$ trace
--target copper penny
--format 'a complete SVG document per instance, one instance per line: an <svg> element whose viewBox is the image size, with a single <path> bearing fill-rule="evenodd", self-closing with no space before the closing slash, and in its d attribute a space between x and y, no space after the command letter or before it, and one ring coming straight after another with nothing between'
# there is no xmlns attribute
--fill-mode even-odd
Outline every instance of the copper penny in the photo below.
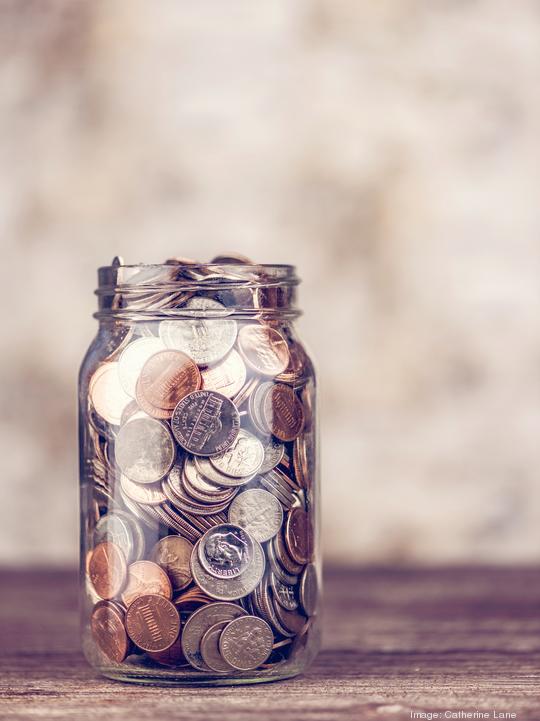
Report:
<svg viewBox="0 0 540 721"><path fill-rule="evenodd" d="M171 667L189 666L182 649L181 640L181 633L176 640L169 648L164 651L158 652L147 652L148 657L160 664Z"/></svg>
<svg viewBox="0 0 540 721"><path fill-rule="evenodd" d="M165 420L170 418L173 410L160 408L151 404L143 393L141 383L140 384L140 377L136 385L135 395L138 406L144 413L153 418L159 420Z"/></svg>
<svg viewBox="0 0 540 721"><path fill-rule="evenodd" d="M190 560L193 549L193 545L186 539L178 535L171 535L163 538L155 545L150 558L161 567L167 574L175 590L181 590L187 587L191 583L192 579L190 564Z"/></svg>
<svg viewBox="0 0 540 721"><path fill-rule="evenodd" d="M215 455L223 452L231 446L237 437L240 427L240 416L233 402L218 392L201 390L189 394L178 403L173 412L171 422L172 431L178 443L186 450L196 455L207 456Z"/></svg>
<svg viewBox="0 0 540 721"><path fill-rule="evenodd" d="M291 387L283 384L279 383L272 386L264 397L262 411L265 423L270 429L273 435L282 441L291 441L297 438L301 432L304 424L304 416L302 404Z"/></svg>
<svg viewBox="0 0 540 721"><path fill-rule="evenodd" d="M182 398L194 391L198 390L201 384L201 375L197 365L183 352L175 350L164 350L156 353L149 358L142 368L139 381L140 385L140 390L150 404L158 408L172 410Z"/></svg>
<svg viewBox="0 0 540 721"><path fill-rule="evenodd" d="M88 570L90 579L96 591L100 598L108 600L114 597L121 591L125 584L127 571L126 560L123 552L117 545L110 541L106 541L97 545L92 552L88 562Z"/></svg>
<svg viewBox="0 0 540 721"><path fill-rule="evenodd" d="M112 661L118 663L122 662L128 654L129 648L129 640L125 629L124 620L124 614L117 605L109 601L101 601L97 603L92 612L91 619L91 629L94 640L103 653Z"/></svg>
<svg viewBox="0 0 540 721"><path fill-rule="evenodd" d="M313 543L312 534L312 525L308 513L301 508L291 508L287 518L285 529L285 541L287 548L293 560L299 564L305 564L311 559Z"/></svg>
<svg viewBox="0 0 540 721"><path fill-rule="evenodd" d="M153 562L143 560L131 564L128 568L127 579L127 583L122 594L122 601L129 607L132 602L137 598L144 595L160 595L168 599L172 599L172 585L166 573L160 566Z"/></svg>
<svg viewBox="0 0 540 721"><path fill-rule="evenodd" d="M238 335L238 347L247 364L259 374L270 377L274 377L284 372L288 366L290 359L287 342L280 332L267 326L251 324L242 327Z"/></svg>
<svg viewBox="0 0 540 721"><path fill-rule="evenodd" d="M128 608L126 615L126 629L129 636L134 643L144 651L157 652L163 652L173 645L178 638L181 624L178 612L174 605L167 599L160 595L149 594L137 597Z"/></svg>

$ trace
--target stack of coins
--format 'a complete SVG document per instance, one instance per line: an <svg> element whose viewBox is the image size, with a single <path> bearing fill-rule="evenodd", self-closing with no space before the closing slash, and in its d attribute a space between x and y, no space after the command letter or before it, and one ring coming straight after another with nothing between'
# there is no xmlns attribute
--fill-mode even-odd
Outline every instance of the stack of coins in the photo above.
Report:
<svg viewBox="0 0 540 721"><path fill-rule="evenodd" d="M302 651L317 607L318 576L314 558L314 473L313 372L309 359L287 324L265 316L237 319L231 308L275 307L280 298L264 286L265 270L252 266L253 282L247 290L233 285L225 292L217 280L235 277L227 266L249 262L235 256L221 256L205 267L180 258L167 261L175 278L196 281L196 289L160 292L152 285L152 275L143 276L136 298L130 298L130 310L182 309L182 313L164 315L163 319L119 324L108 339L105 358L93 371L88 382L88 400L84 423L84 468L90 492L86 497L87 587L93 606L90 618L91 637L109 663L121 664L131 655L145 653L145 666L191 667L203 674L236 675L286 662Z"/></svg>

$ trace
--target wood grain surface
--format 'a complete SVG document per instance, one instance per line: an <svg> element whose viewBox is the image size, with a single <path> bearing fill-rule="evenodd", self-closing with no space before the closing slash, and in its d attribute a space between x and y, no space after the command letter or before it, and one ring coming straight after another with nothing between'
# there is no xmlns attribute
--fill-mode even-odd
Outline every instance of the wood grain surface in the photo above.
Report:
<svg viewBox="0 0 540 721"><path fill-rule="evenodd" d="M142 687L102 680L86 663L79 649L76 571L1 572L0 577L1 668L0 719L8 721L12 719L108 719L123 721L175 719L232 721L250 719L265 721L356 719L400 720L414 718L410 712L439 712L444 720L451 711L487 711L491 719L514 713L520 721L540 720L540 574L537 569L383 569L329 569L325 575L325 646L312 670L295 680L255 686L214 689Z"/></svg>

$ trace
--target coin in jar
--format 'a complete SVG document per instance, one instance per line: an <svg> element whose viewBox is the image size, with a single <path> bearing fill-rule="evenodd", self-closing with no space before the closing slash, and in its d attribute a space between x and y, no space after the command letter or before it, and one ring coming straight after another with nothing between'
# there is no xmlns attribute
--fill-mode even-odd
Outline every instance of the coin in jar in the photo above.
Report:
<svg viewBox="0 0 540 721"><path fill-rule="evenodd" d="M126 618L126 629L129 636L134 643L144 651L157 652L163 652L175 643L180 631L180 618L177 610L170 600L160 595L146 594L135 599L127 609Z"/></svg>
<svg viewBox="0 0 540 721"><path fill-rule="evenodd" d="M292 441L300 435L304 424L303 405L291 387L281 383L276 383L269 389L264 398L262 408L262 413L265 424L269 427L273 435L282 441Z"/></svg>
<svg viewBox="0 0 540 721"><path fill-rule="evenodd" d="M270 493L262 489L249 489L236 496L229 506L228 517L229 521L246 530L256 540L260 542L267 541L278 533L282 525L283 519L283 511L280 502Z"/></svg>
<svg viewBox="0 0 540 721"><path fill-rule="evenodd" d="M202 388L206 390L212 390L220 393L231 399L238 393L245 383L247 373L245 365L240 355L234 349L219 363L201 371L202 379Z"/></svg>
<svg viewBox="0 0 540 721"><path fill-rule="evenodd" d="M236 618L245 615L245 611L237 604L222 602L217 603L213 602L198 609L192 613L185 623L182 634L182 648L187 661L195 668L201 670L210 670L201 656L201 641L206 631L217 623L225 621L227 623Z"/></svg>
<svg viewBox="0 0 540 721"><path fill-rule="evenodd" d="M160 595L168 599L172 599L172 585L166 573L160 566L155 563L150 561L143 560L134 562L128 567L127 582L122 594L122 601L129 607L132 602L137 598L144 595Z"/></svg>
<svg viewBox="0 0 540 721"><path fill-rule="evenodd" d="M124 620L125 614L117 605L109 601L100 601L95 606L91 615L91 630L93 639L104 654L113 662L120 663L125 659L128 654L130 643L125 629Z"/></svg>
<svg viewBox="0 0 540 721"><path fill-rule="evenodd" d="M130 403L131 399L121 386L118 374L118 362L107 362L99 366L90 380L89 389L89 396L93 406L97 412L104 420L113 425L120 425L122 415L126 406Z"/></svg>
<svg viewBox="0 0 540 721"><path fill-rule="evenodd" d="M138 503L146 505L159 505L167 500L161 489L159 482L152 484L147 483L143 484L132 481L123 474L120 480L121 487L127 497Z"/></svg>
<svg viewBox="0 0 540 721"><path fill-rule="evenodd" d="M109 512L101 517L97 522L94 531L93 539L96 546L104 541L111 541L122 550L126 560L130 559L133 553L134 544L133 529L130 521L128 517L124 517L121 513L115 512Z"/></svg>
<svg viewBox="0 0 540 721"><path fill-rule="evenodd" d="M141 392L153 406L171 411L184 396L200 388L201 383L201 375L197 365L184 352L172 350L163 350L152 355L146 362L141 370L139 383Z"/></svg>
<svg viewBox="0 0 540 721"><path fill-rule="evenodd" d="M223 631L219 639L219 649L224 660L236 669L245 671L257 668L266 661L272 650L274 639L272 630L268 623L259 617L246 615L231 621Z"/></svg>
<svg viewBox="0 0 540 721"><path fill-rule="evenodd" d="M135 391L138 378L143 367L147 360L155 353L165 348L160 338L150 337L145 337L136 339L127 345L122 352L118 360L118 373L120 382L125 392L134 399L135 397Z"/></svg>
<svg viewBox="0 0 540 721"><path fill-rule="evenodd" d="M181 400L174 409L171 420L171 428L178 443L186 450L196 455L211 456L222 453L232 445L238 435L240 427L240 416L232 401L220 394L212 391L201 390L193 392Z"/></svg>
<svg viewBox="0 0 540 721"><path fill-rule="evenodd" d="M150 418L139 418L130 421L120 428L115 445L115 456L117 464L125 475L131 480L140 483L152 483L163 478L173 465L175 454L175 448L171 434L166 426L158 421Z"/></svg>
<svg viewBox="0 0 540 721"><path fill-rule="evenodd" d="M235 670L229 663L224 660L219 649L219 639L224 628L228 625L228 621L222 621L210 627L203 636L200 643L200 652L203 660L211 670L221 673L229 672Z"/></svg>
<svg viewBox="0 0 540 721"><path fill-rule="evenodd" d="M264 449L262 443L253 435L241 428L236 438L229 448L224 452L218 455L211 457L210 462L219 472L233 478L241 478L254 475L260 467L264 459Z"/></svg>
<svg viewBox="0 0 540 721"><path fill-rule="evenodd" d="M171 535L160 539L154 547L151 554L151 559L161 567L167 574L175 591L181 590L187 587L192 581L192 576L190 566L191 554L193 550L193 545L186 539L178 535Z"/></svg>
<svg viewBox="0 0 540 721"><path fill-rule="evenodd" d="M305 568L300 579L299 592L299 599L303 609L308 616L312 616L316 612L318 596L318 580L316 568L314 564L310 563Z"/></svg>
<svg viewBox="0 0 540 721"><path fill-rule="evenodd" d="M289 363L289 354L286 340L280 332L270 327L256 324L244 325L238 335L238 346L241 354L248 365L259 374L270 377L274 377L285 371Z"/></svg>
<svg viewBox="0 0 540 721"><path fill-rule="evenodd" d="M206 532L202 537L199 544L199 558L206 571L215 577L232 578L239 576L245 571L252 561L254 552L254 544L252 539L246 531L238 526L229 523L215 526Z"/></svg>
<svg viewBox="0 0 540 721"><path fill-rule="evenodd" d="M115 597L122 589L126 581L127 568L126 561L124 554L117 545L109 541L104 541L96 546L91 553L88 563L88 573L93 586L96 592L101 599L109 600Z"/></svg>
<svg viewBox="0 0 540 721"><path fill-rule="evenodd" d="M192 553L191 566L194 581L208 596L221 601L231 601L239 599L250 594L260 582L264 574L265 568L265 560L264 553L260 544L254 540L254 549L253 560L243 574L233 578L216 577L207 572L200 562L197 542Z"/></svg>
<svg viewBox="0 0 540 721"><path fill-rule="evenodd" d="M285 528L285 542L290 555L295 562L299 564L305 564L311 559L313 543L311 522L307 512L301 508L297 507L291 509L287 517Z"/></svg>
<svg viewBox="0 0 540 721"><path fill-rule="evenodd" d="M261 473L265 473L273 469L280 464L284 456L285 448L283 444L272 437L268 437L263 441L264 457L263 462L258 472Z"/></svg>

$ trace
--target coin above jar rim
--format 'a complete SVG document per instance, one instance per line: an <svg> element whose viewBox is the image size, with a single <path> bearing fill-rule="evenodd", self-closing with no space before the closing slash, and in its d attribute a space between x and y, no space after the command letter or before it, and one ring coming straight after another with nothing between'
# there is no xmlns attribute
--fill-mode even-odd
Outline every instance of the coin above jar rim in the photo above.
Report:
<svg viewBox="0 0 540 721"><path fill-rule="evenodd" d="M178 403L173 412L171 420L171 428L177 442L186 450L196 455L209 456L220 454L229 448L235 440L240 429L240 418L237 410L232 401L224 396L213 391L201 390L189 394Z"/></svg>

